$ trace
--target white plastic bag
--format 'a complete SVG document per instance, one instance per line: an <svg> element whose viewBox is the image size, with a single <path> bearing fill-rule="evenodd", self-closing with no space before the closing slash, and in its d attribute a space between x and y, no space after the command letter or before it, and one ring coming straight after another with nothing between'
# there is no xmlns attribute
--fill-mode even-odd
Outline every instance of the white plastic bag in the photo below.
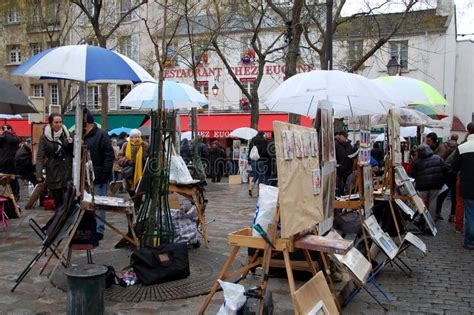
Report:
<svg viewBox="0 0 474 315"><path fill-rule="evenodd" d="M277 187L260 184L259 187L259 196L256 208L256 211L253 222L254 225L258 224L262 227L264 231L267 231L268 224L273 223L274 218L278 199L278 189ZM258 232L252 229L252 236L259 236Z"/></svg>
<svg viewBox="0 0 474 315"><path fill-rule="evenodd" d="M249 156L252 161L256 161L260 159L260 154L259 156L258 148L254 145L251 150Z"/></svg>
<svg viewBox="0 0 474 315"><path fill-rule="evenodd" d="M242 285L218 280L223 290L224 296L224 302L218 311L217 315L233 315L237 314L237 311L241 309L244 305L246 301L246 297L244 295L245 289Z"/></svg>
<svg viewBox="0 0 474 315"><path fill-rule="evenodd" d="M173 155L171 156L170 167L170 182L181 183L185 184L192 183L193 179L184 161L181 156Z"/></svg>

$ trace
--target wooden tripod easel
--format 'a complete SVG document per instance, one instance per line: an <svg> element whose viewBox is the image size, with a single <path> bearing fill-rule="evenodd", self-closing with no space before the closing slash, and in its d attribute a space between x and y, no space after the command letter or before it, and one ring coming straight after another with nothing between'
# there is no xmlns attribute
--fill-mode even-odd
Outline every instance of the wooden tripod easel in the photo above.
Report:
<svg viewBox="0 0 474 315"><path fill-rule="evenodd" d="M271 258L279 253L283 253L284 263L284 267L287 273L289 288L296 314L301 314L298 304L295 300L296 287L293 275L293 269L297 269L310 271L314 276L317 271L316 267L311 258L309 250L318 250L320 253L324 272L330 268L325 253L332 253L345 254L352 246L352 242L341 240L332 240L333 247L326 243L318 243L311 239L311 234L316 231L304 231L290 238L277 238L277 226L279 218L279 207L277 207L273 224L268 224L267 235L272 244L259 237L252 236L252 228L247 228L228 234L228 244L233 247L221 271L219 272L218 279L224 281L240 275L245 278L250 270L262 264L262 279L260 285L260 296L264 297L269 277L268 273L269 269L273 262ZM250 258L246 265L232 272L228 271L241 247L244 247L256 249L255 254ZM294 266L290 258L290 253L298 249L302 249L306 260L306 268L300 268L303 266ZM216 281L201 307L199 314L204 314L210 302L220 286L217 280ZM335 291L331 278L327 276L333 296L335 298ZM263 298L260 303L259 314L262 314L264 307ZM263 250L263 258L258 257L259 252Z"/></svg>

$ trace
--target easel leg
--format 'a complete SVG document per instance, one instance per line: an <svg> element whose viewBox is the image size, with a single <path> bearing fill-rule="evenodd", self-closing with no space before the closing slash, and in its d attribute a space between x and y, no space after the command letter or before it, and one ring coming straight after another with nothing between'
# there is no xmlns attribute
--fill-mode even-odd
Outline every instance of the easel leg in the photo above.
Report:
<svg viewBox="0 0 474 315"><path fill-rule="evenodd" d="M223 280L225 279L225 275L228 269L231 265L240 248L240 246L234 246L223 267L218 276L218 279ZM215 284L214 284L206 298L199 312L200 315L203 315L207 308L214 295L217 291L219 287L219 284L217 280L216 280Z"/></svg>
<svg viewBox="0 0 474 315"><path fill-rule="evenodd" d="M398 224L395 212L393 205L392 199L390 199L389 202L390 207L391 211L395 226L398 236L401 245L402 241L402 240L399 227Z"/></svg>
<svg viewBox="0 0 474 315"><path fill-rule="evenodd" d="M312 259L310 255L309 250L305 249L303 249L303 252L307 262L308 262L310 268L313 275L316 275L317 271L317 270Z"/></svg>
<svg viewBox="0 0 474 315"><path fill-rule="evenodd" d="M202 232L202 238L204 242L204 246L208 249L207 233L206 229L205 218L204 214L202 210L203 208L199 200L199 195L197 194L198 195L194 195L195 203L197 210L198 215L198 219L200 223Z"/></svg>
<svg viewBox="0 0 474 315"><path fill-rule="evenodd" d="M296 288L292 271L291 263L290 258L288 251L288 250L285 245L283 249L284 262L285 264L288 281L290 292L292 299L293 304L295 308L295 313L300 314L298 313L302 313L297 308L297 304L294 297L294 293L296 292Z"/></svg>
<svg viewBox="0 0 474 315"><path fill-rule="evenodd" d="M329 286L334 299L336 305L339 311L341 311L341 306L337 298L336 297L336 292L333 281L331 276L327 274L327 270L329 269L329 265L325 254L321 252L320 253L321 259L323 263L323 272L329 282Z"/></svg>

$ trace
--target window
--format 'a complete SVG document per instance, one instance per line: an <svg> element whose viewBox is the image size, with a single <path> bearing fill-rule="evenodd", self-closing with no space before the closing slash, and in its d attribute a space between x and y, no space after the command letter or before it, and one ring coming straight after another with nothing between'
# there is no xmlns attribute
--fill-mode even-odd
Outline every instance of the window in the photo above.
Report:
<svg viewBox="0 0 474 315"><path fill-rule="evenodd" d="M393 41L395 42L390 42L390 55L389 57L395 56L404 70L408 70L408 41Z"/></svg>
<svg viewBox="0 0 474 315"><path fill-rule="evenodd" d="M39 0L34 0L32 6L33 4L32 13L32 24L35 26L41 26L43 21L42 14L42 10L41 1Z"/></svg>
<svg viewBox="0 0 474 315"><path fill-rule="evenodd" d="M125 97L131 90L131 85L121 85L119 86L120 90L120 99L118 100L122 101Z"/></svg>
<svg viewBox="0 0 474 315"><path fill-rule="evenodd" d="M240 80L246 91L250 94L252 93L252 89L253 89L256 78L241 78ZM239 105L241 110L246 111L250 110L251 109L251 105L245 94L241 91L241 96L240 103Z"/></svg>
<svg viewBox="0 0 474 315"><path fill-rule="evenodd" d="M132 40L131 36L124 36L119 39L119 49L118 49L120 53L130 58L132 58Z"/></svg>
<svg viewBox="0 0 474 315"><path fill-rule="evenodd" d="M198 91L202 93L207 99L209 96L209 82L207 81L197 81L196 83L196 87Z"/></svg>
<svg viewBox="0 0 474 315"><path fill-rule="evenodd" d="M21 53L20 46L18 45L13 45L11 46L10 47L9 58L9 62L14 64L21 63Z"/></svg>
<svg viewBox="0 0 474 315"><path fill-rule="evenodd" d="M59 41L51 41L53 42L48 42L48 47L50 48L59 47L60 45Z"/></svg>
<svg viewBox="0 0 474 315"><path fill-rule="evenodd" d="M51 84L49 85L50 97L50 104L55 105L59 105L59 101L58 86L57 84Z"/></svg>
<svg viewBox="0 0 474 315"><path fill-rule="evenodd" d="M99 109L99 107L98 86L90 86L88 87L87 88L87 103L88 107L90 107L94 109Z"/></svg>
<svg viewBox="0 0 474 315"><path fill-rule="evenodd" d="M132 0L120 0L120 17L124 17L130 10L132 6ZM129 21L131 20L131 16L132 14L130 13L125 17L123 21Z"/></svg>
<svg viewBox="0 0 474 315"><path fill-rule="evenodd" d="M242 37L241 39L242 47L242 52L246 54L248 49L252 49L252 47L251 43L252 37Z"/></svg>
<svg viewBox="0 0 474 315"><path fill-rule="evenodd" d="M19 23L20 21L20 14L17 7L11 7L7 12L7 24L12 24Z"/></svg>
<svg viewBox="0 0 474 315"><path fill-rule="evenodd" d="M348 44L348 53L347 66L350 67L356 62L361 59L361 58L363 54L363 41L349 41Z"/></svg>
<svg viewBox="0 0 474 315"><path fill-rule="evenodd" d="M36 55L42 51L41 47L41 43L31 43L30 45L31 53L32 55Z"/></svg>
<svg viewBox="0 0 474 315"><path fill-rule="evenodd" d="M36 97L44 97L44 88L42 84L33 84L32 87L32 95Z"/></svg>

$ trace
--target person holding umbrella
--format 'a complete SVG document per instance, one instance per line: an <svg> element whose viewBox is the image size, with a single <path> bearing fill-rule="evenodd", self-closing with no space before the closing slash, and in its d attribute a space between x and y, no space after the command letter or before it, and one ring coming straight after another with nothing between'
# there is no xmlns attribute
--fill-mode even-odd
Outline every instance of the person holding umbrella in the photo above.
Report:
<svg viewBox="0 0 474 315"><path fill-rule="evenodd" d="M72 167L73 145L73 139L71 138L67 129L63 124L62 118L59 113L52 113L48 118L48 123L44 128L43 134L40 138L36 161L36 174L37 182L41 182L44 180L43 175L43 169L46 169L46 174L47 186L53 197L56 211L63 204L64 196L67 186L67 182L72 180Z"/></svg>

